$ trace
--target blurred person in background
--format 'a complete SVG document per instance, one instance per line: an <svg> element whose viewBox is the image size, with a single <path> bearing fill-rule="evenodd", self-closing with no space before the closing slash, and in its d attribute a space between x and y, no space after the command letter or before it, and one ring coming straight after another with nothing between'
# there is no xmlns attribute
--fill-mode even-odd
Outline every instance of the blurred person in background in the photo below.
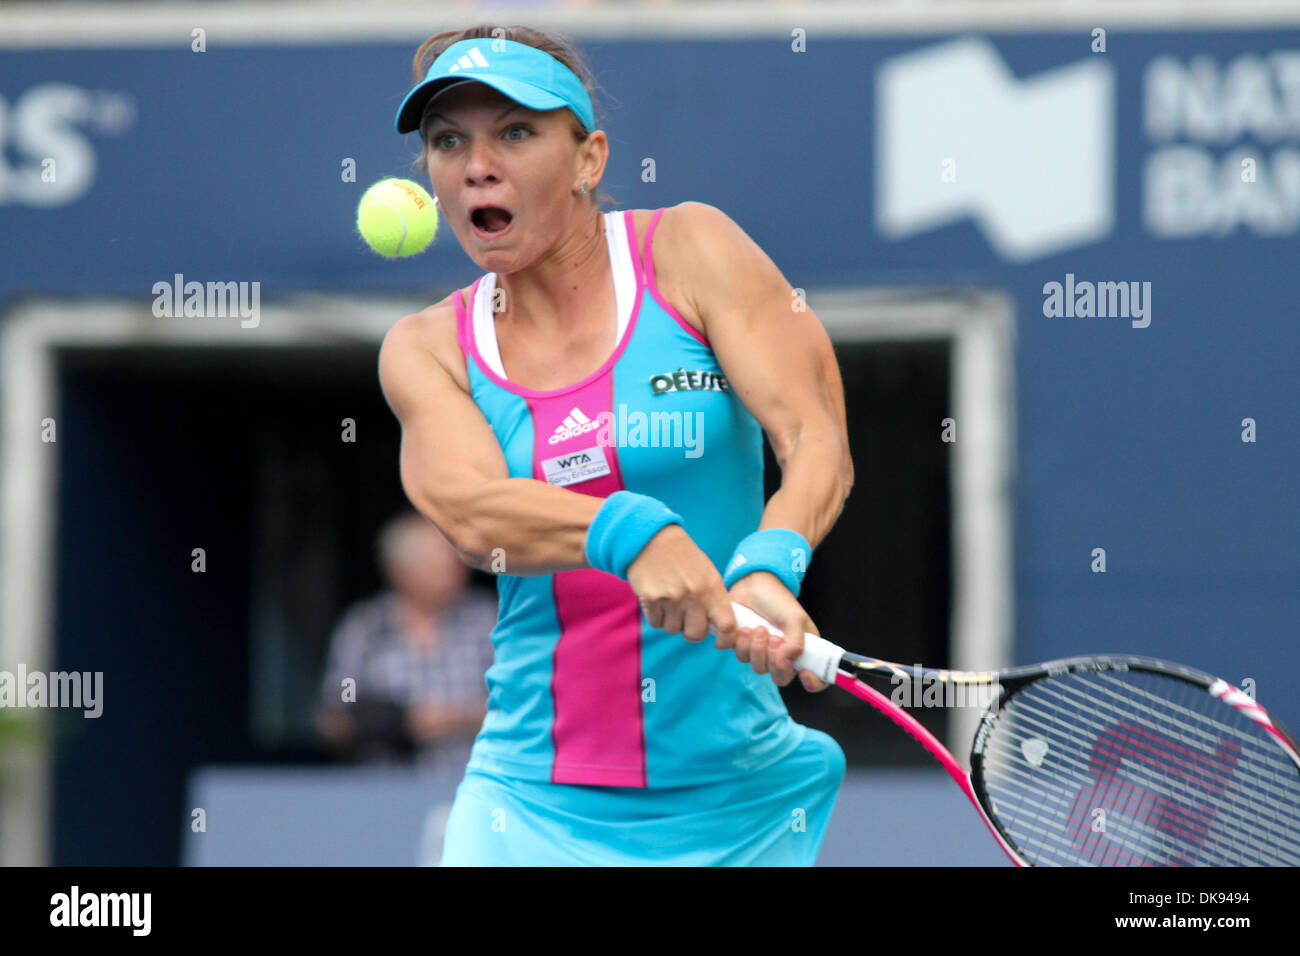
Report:
<svg viewBox="0 0 1300 956"><path fill-rule="evenodd" d="M496 619L496 600L467 586L468 570L436 527L421 515L409 511L389 520L377 538L378 559L389 589L352 605L342 616L332 637L315 724L331 749L346 759L364 761L417 761L425 766L464 768L475 735L486 713L485 673L493 658L489 636Z"/></svg>

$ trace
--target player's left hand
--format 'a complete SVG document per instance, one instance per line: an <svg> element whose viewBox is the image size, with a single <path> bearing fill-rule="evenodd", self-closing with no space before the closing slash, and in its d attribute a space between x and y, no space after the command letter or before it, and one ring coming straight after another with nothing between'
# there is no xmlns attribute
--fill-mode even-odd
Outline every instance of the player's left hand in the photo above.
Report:
<svg viewBox="0 0 1300 956"><path fill-rule="evenodd" d="M765 628L738 628L734 642L735 655L741 662L750 664L758 674L770 673L777 686L786 686L795 678L794 662L802 652L804 632L821 633L794 596L776 576L766 571L755 571L739 579L729 591L730 600L753 610L782 631L783 635L773 635ZM830 686L807 669L798 673L805 690L818 693ZM719 636L716 647L724 649L732 646Z"/></svg>

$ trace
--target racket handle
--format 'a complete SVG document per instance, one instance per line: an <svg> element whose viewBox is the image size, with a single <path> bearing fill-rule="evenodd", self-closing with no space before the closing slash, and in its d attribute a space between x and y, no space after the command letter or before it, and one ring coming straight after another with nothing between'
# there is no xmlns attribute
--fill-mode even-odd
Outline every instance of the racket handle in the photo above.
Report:
<svg viewBox="0 0 1300 956"><path fill-rule="evenodd" d="M804 648L794 665L795 670L809 670L824 682L834 683L837 669L845 651L826 639L807 631L804 636ZM771 633L778 635L784 633L750 608L732 602L731 606L736 617L738 625L742 627L764 627Z"/></svg>

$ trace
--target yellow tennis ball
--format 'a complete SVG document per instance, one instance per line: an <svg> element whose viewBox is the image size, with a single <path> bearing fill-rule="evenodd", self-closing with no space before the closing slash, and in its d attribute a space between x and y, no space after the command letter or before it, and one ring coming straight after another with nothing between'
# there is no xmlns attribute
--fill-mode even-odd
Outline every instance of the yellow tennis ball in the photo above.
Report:
<svg viewBox="0 0 1300 956"><path fill-rule="evenodd" d="M389 258L406 257L420 253L430 245L437 233L438 221L436 202L425 189L413 181L397 178L389 178L377 182L368 188L359 201L357 212L357 228L369 246L378 253Z"/></svg>

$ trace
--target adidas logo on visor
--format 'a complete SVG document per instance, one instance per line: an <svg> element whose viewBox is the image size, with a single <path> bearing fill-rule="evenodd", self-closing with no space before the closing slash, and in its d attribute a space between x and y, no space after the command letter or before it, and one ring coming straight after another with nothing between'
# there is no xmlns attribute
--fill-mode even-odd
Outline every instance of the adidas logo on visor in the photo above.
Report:
<svg viewBox="0 0 1300 956"><path fill-rule="evenodd" d="M600 426L600 421L589 418L575 405L548 439L550 444L555 444L594 430Z"/></svg>
<svg viewBox="0 0 1300 956"><path fill-rule="evenodd" d="M483 56L478 47L472 47L468 53L459 57L456 63L447 69L448 73L456 72L462 69L469 69L475 67L485 67L490 65L487 59Z"/></svg>

